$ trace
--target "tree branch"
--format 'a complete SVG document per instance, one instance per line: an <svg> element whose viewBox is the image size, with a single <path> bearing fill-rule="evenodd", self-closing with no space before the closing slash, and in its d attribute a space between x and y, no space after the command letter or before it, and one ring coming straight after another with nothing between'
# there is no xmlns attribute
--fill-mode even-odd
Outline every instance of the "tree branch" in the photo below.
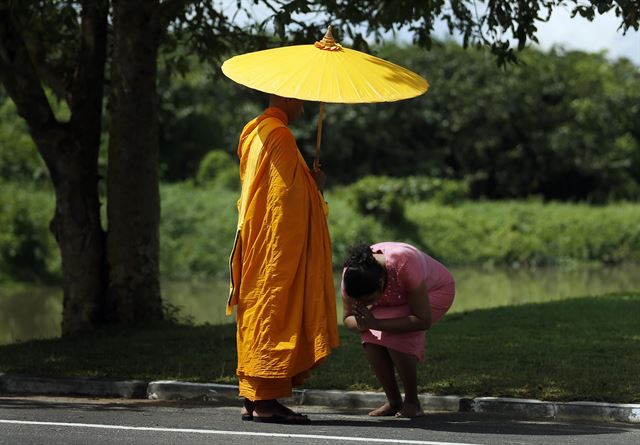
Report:
<svg viewBox="0 0 640 445"><path fill-rule="evenodd" d="M52 67L46 63L46 51L42 44L42 39L27 30L22 35L27 50L38 75L46 85L50 87L58 98L62 98L68 101L69 95L69 89L62 76Z"/></svg>
<svg viewBox="0 0 640 445"><path fill-rule="evenodd" d="M41 79L39 78L24 41L20 35L8 6L0 6L0 80L16 106L19 115L25 119L33 138L47 164L51 159L51 153L43 152L45 144L39 144L38 141L44 141L53 131L60 130L61 126L55 117L41 84Z"/></svg>
<svg viewBox="0 0 640 445"><path fill-rule="evenodd" d="M170 22L176 18L180 13L184 11L187 6L195 0L165 0L160 5L156 12L150 21L152 25L152 29L161 34L165 32Z"/></svg>

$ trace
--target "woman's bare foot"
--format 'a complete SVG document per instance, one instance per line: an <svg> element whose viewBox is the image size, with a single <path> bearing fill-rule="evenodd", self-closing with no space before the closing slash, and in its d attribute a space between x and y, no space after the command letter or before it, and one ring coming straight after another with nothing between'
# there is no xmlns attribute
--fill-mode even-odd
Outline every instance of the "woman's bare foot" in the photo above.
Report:
<svg viewBox="0 0 640 445"><path fill-rule="evenodd" d="M398 413L402 406L399 404L392 404L388 402L380 407L368 413L368 415L373 417L386 416L393 416Z"/></svg>
<svg viewBox="0 0 640 445"><path fill-rule="evenodd" d="M395 415L396 417L411 418L419 417L425 415L421 408L419 401L409 402L405 401L401 409Z"/></svg>

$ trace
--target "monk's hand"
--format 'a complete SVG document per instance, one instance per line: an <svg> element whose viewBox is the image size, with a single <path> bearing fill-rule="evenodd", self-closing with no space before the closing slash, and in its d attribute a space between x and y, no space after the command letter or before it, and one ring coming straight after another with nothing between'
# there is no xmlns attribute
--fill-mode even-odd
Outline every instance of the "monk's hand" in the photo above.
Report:
<svg viewBox="0 0 640 445"><path fill-rule="evenodd" d="M369 309L365 305L359 304L355 308L355 315L357 326L360 331L363 331L371 329L377 330L378 321L373 315Z"/></svg>
<svg viewBox="0 0 640 445"><path fill-rule="evenodd" d="M311 174L316 183L318 189L322 192L324 188L326 180L326 176L324 172L319 168L315 168L311 170Z"/></svg>

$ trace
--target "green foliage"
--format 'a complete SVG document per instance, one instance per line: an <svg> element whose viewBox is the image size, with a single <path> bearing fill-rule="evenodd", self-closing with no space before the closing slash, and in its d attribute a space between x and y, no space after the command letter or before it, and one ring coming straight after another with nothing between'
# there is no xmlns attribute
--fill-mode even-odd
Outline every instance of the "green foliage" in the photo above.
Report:
<svg viewBox="0 0 640 445"><path fill-rule="evenodd" d="M53 216L53 205L51 192L38 189L29 184L21 183L11 183L0 181L0 241L0 280L40 282L51 280L60 274L60 266L57 246L53 237L48 228L48 222Z"/></svg>
<svg viewBox="0 0 640 445"><path fill-rule="evenodd" d="M206 155L213 147L217 147L229 154L235 154L239 135L245 123L259 113L266 102L266 97L250 90L238 88L228 82L213 79L211 69L199 64L193 58L185 61L189 69L183 76L174 75L171 66L164 63L160 65L159 78L160 107L159 116L159 157L161 177L165 181L181 181L196 176L200 164Z"/></svg>
<svg viewBox="0 0 640 445"><path fill-rule="evenodd" d="M607 264L640 261L640 206L636 204L593 206L582 204L544 203L540 201L518 202L484 202L456 201L454 206L440 204L437 194L423 193L404 186L397 189L404 205L403 216L390 220L353 205L357 187L339 187L326 193L329 209L329 227L332 239L334 267L340 267L349 246L358 242L373 242L392 240L409 242L425 250L448 265L507 265L515 267L597 262ZM161 252L161 271L163 279L182 279L216 277L226 277L228 273L228 259L235 234L237 219L236 203L240 193L236 190L229 190L222 182L215 181L197 186L187 182L161 186L162 212L160 228ZM0 224L7 229L0 233L0 279L43 281L60 275L59 253L53 237L47 230L48 222L53 215L53 197L50 192L25 184L3 183L0 189ZM373 178L372 185L382 183L380 178ZM396 179L389 179L389 184L396 185Z"/></svg>
<svg viewBox="0 0 640 445"><path fill-rule="evenodd" d="M517 39L517 50L523 50L528 42L537 42L537 23L547 21L553 10L560 7L565 8L574 16L578 15L592 20L598 14L614 11L621 29L627 31L634 28L637 32L640 25L640 6L637 2L604 0L585 2L577 0L567 1L539 1L515 2L508 0L494 0L480 6L466 0L433 1L409 0L402 1L356 0L327 2L322 0L292 0L284 4L272 18L274 27L283 40L293 34L295 39L302 39L306 43L318 35L320 25L327 23L340 23L344 29L344 36L350 36L357 48L367 48L365 36L373 35L379 43L382 39L382 33L402 26L413 33L414 43L429 49L433 46L432 33L436 21L444 21L450 33L461 35L465 47L484 46L490 49L499 66L516 59L512 41ZM319 24L314 17L322 17Z"/></svg>
<svg viewBox="0 0 640 445"><path fill-rule="evenodd" d="M389 238L389 230L385 230L384 226L371 215L364 215L360 213L350 205L343 189L326 193L326 199L329 204L329 214L328 218L332 244L334 267L342 267L342 262L346 257L348 249L352 245L360 242L373 243L379 240Z"/></svg>
<svg viewBox="0 0 640 445"><path fill-rule="evenodd" d="M48 180L48 172L27 130L23 119L18 116L14 104L5 94L0 86L0 180L29 180L42 183Z"/></svg>
<svg viewBox="0 0 640 445"><path fill-rule="evenodd" d="M455 205L470 198L469 180L457 180L433 178L426 178L408 177L406 186L412 195L415 196L414 201L425 200L430 199L434 202L444 205ZM415 186L416 191L412 192Z"/></svg>
<svg viewBox="0 0 640 445"><path fill-rule="evenodd" d="M326 192L326 198L329 204L329 226L332 239L334 267L340 268L349 246L358 242L374 242L389 240L410 242L425 250L448 265L506 265L516 267L595 262L609 264L640 261L640 205L626 204L597 207L584 204L543 203L539 201L521 202L457 202L455 206L441 205L437 201L417 202L407 199L403 218L390 221L353 206L353 188L345 187ZM193 277L228 276L228 257L232 246L237 219L236 204L238 193L229 191L218 184L205 188L199 188L183 183L162 187L163 211L161 223L161 268L163 278L182 279Z"/></svg>
<svg viewBox="0 0 640 445"><path fill-rule="evenodd" d="M381 216L385 215L403 217L404 213L404 205L405 201L414 202L430 201L445 205L454 205L470 198L469 184L467 180L456 180L426 177L422 176L410 176L402 178L393 178L385 176L367 176L346 187L350 202L360 213Z"/></svg>
<svg viewBox="0 0 640 445"><path fill-rule="evenodd" d="M160 258L160 269L162 278L183 279L217 276L222 277L228 275L228 260L236 230L237 217L236 204L238 195L218 185L210 187L195 187L187 182L161 186L162 213L160 224L161 251Z"/></svg>
<svg viewBox="0 0 640 445"><path fill-rule="evenodd" d="M212 150L203 158L199 165L195 183L201 186L206 185L214 185L217 183L230 190L234 190L239 191L240 183L237 164L233 160L229 154L221 150Z"/></svg>
<svg viewBox="0 0 640 445"><path fill-rule="evenodd" d="M640 71L628 60L608 61L604 55L579 52L525 50L519 56L521 63L506 70L498 69L485 51L469 48L464 50L453 42L435 44L429 53L414 47L390 45L378 48L378 55L423 74L432 85L427 94L412 100L380 104L326 105L322 159L332 184L347 184L368 175L404 178L413 176L458 181L435 187L442 192L441 202L450 203L466 196L464 182L473 198L506 199L539 196L549 199L604 203L610 200L637 200L640 196L640 130L636 124L640 119ZM189 73L182 79L161 74L161 161L163 177L168 180L183 180L194 176L201 158L214 146L233 154L241 128L248 120L259 113L265 101L259 96L222 78L208 76L208 69L191 60ZM292 126L300 146L307 158L311 158L316 135L315 106L308 104L306 118Z"/></svg>
<svg viewBox="0 0 640 445"><path fill-rule="evenodd" d="M419 228L420 236L429 252L447 264L495 264L517 266L559 265L574 262L598 262L608 264L640 260L640 209L638 205L626 204L598 207L584 205L553 203L531 202L498 202L466 203L454 208L425 203L412 206L408 211L408 217Z"/></svg>
<svg viewBox="0 0 640 445"><path fill-rule="evenodd" d="M538 196L551 200L586 201L596 203L640 199L640 72L629 60L608 61L605 55L579 52L524 50L520 55L521 64L500 71L486 52L449 43L436 43L428 53L414 47L390 45L378 48L378 55L423 74L432 85L426 95L411 100L385 104L327 105L321 157L331 184L347 184L368 175L396 178L418 177L466 182L472 198L509 199ZM214 146L234 156L239 133L246 122L259 113L266 103L265 96L234 84L211 68L192 57L184 59L183 77L177 75L170 62L161 58L159 78L160 114L160 177L166 181L180 181L195 178L202 159ZM6 178L46 177L45 167L30 142L24 124L14 113L13 104L0 96L0 172ZM308 104L306 118L293 126L300 147L309 159L316 135L315 106ZM452 183L442 183L442 203L450 203L466 195L464 188L451 190ZM64 115L64 104L49 100L60 115ZM417 194L423 195L425 183L420 183Z"/></svg>
<svg viewBox="0 0 640 445"><path fill-rule="evenodd" d="M640 120L640 72L629 60L607 61L604 55L575 52L527 50L520 55L521 63L506 70L497 69L485 52L472 49L464 50L453 43L437 44L430 52L422 52L411 47L386 46L380 49L381 56L424 75L432 85L427 94L412 100L386 104L328 106L323 139L323 162L331 172L331 179L344 184L370 174L403 177L415 175L449 179L467 178L472 196L499 199L535 196L559 200L583 200L600 203L610 200L637 200L640 196L640 132L636 123ZM313 146L314 135L310 132L299 137L300 147Z"/></svg>
<svg viewBox="0 0 640 445"><path fill-rule="evenodd" d="M405 209L404 200L400 192L402 185L400 181L394 181L386 177L380 177L368 176L361 179L350 186L348 198L352 206L362 215L371 215L376 218L378 218L384 223L388 224L394 221L404 220L404 213Z"/></svg>

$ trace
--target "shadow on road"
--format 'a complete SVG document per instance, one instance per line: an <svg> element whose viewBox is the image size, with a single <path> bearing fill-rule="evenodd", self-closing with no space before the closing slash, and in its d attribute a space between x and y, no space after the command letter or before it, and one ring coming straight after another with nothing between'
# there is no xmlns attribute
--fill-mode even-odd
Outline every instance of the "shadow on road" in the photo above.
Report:
<svg viewBox="0 0 640 445"><path fill-rule="evenodd" d="M312 424L316 427L329 426L379 428L391 428L396 429L403 428L445 432L502 435L556 436L571 435L586 435L619 434L640 428L632 425L620 424L611 425L548 421L533 421L521 420L482 414L466 413L430 413L423 417L415 419L372 419L365 417L362 421L350 419L321 419L313 420L312 414Z"/></svg>
<svg viewBox="0 0 640 445"><path fill-rule="evenodd" d="M157 408L175 408L186 413L186 417L212 419L211 426L214 428L216 418L232 429L239 427L252 431L268 431L273 430L300 433L331 433L334 428L367 428L370 435L371 430L404 429L422 430L434 432L462 433L494 435L554 436L580 436L618 434L640 430L640 426L624 424L604 424L577 422L533 421L474 413L429 413L423 417L415 419L387 418L374 418L366 416L366 410L356 409L343 409L303 406L294 407L312 418L311 426L291 425L271 425L240 421L239 406L217 403L199 401L170 401L72 398L66 397L0 397L0 410L46 410L50 412L73 410L92 412L118 412L143 413L146 418Z"/></svg>

